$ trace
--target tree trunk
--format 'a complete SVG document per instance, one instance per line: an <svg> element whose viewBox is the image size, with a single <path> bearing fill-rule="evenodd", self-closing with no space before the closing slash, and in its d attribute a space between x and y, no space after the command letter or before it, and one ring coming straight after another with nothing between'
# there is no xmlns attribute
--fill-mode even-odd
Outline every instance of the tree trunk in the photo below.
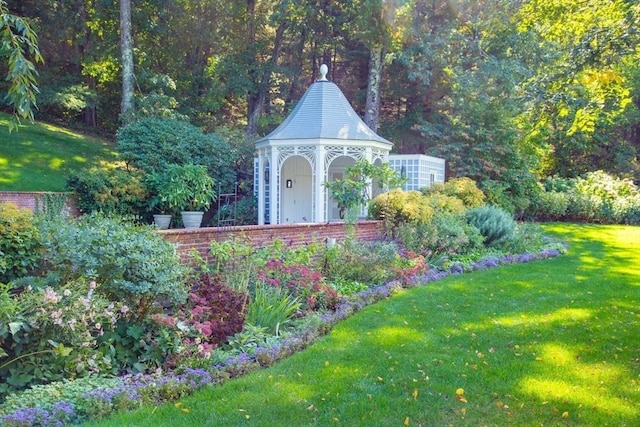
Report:
<svg viewBox="0 0 640 427"><path fill-rule="evenodd" d="M271 74L279 56L287 21L283 20L278 27L275 36L271 57L268 64L266 66L259 83L255 94L249 94L247 106L247 121L246 136L249 138L257 133L258 122L262 114L264 104L269 85Z"/></svg>
<svg viewBox="0 0 640 427"><path fill-rule="evenodd" d="M123 115L134 108L134 74L133 51L131 33L131 0L120 0L120 37L122 65L122 89L121 114Z"/></svg>
<svg viewBox="0 0 640 427"><path fill-rule="evenodd" d="M378 44L371 48L370 55L367 92L365 108L364 121L366 125L376 133L379 124L380 106L381 98L380 93L383 68L383 60L384 50L382 46Z"/></svg>

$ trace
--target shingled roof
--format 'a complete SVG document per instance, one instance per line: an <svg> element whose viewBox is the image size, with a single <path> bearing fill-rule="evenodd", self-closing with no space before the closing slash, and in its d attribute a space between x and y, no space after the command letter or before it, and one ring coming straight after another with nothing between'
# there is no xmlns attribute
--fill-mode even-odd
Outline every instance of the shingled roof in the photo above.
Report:
<svg viewBox="0 0 640 427"><path fill-rule="evenodd" d="M392 143L378 135L366 125L354 110L342 92L335 83L326 80L323 78L313 83L307 90L294 109L284 121L273 131L268 135L260 139L257 143L278 140L327 139L363 141L372 141L384 143L391 145Z"/></svg>

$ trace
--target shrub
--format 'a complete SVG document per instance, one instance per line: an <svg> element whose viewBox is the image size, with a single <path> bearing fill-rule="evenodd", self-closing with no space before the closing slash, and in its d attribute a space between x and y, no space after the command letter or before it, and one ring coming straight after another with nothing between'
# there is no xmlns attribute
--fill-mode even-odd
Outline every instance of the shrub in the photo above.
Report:
<svg viewBox="0 0 640 427"><path fill-rule="evenodd" d="M5 283L15 279L28 273L36 266L39 258L39 252L41 248L38 230L34 222L33 214L27 208L19 209L14 203L0 203L0 283Z"/></svg>
<svg viewBox="0 0 640 427"><path fill-rule="evenodd" d="M109 301L96 290L100 287L94 282L80 279L69 283L56 290L49 287L23 289L15 299L20 311L15 311L6 322L10 327L3 331L0 337L1 352L6 358L0 366L0 377L4 379L0 394L25 388L34 384L40 384L64 378L72 378L85 376L91 373L111 372L111 362L108 358L97 357L100 337L107 331L113 330L120 318L131 312L127 306L121 303Z"/></svg>
<svg viewBox="0 0 640 427"><path fill-rule="evenodd" d="M76 206L80 212L85 213L100 212L111 215L140 216L148 213L148 192L141 172L135 169L127 169L120 167L109 169L93 168L80 172L73 172L67 179L67 188L76 194Z"/></svg>
<svg viewBox="0 0 640 427"><path fill-rule="evenodd" d="M443 194L435 193L436 194L427 195L427 202L433 209L436 214L441 212L461 215L465 212L466 208L462 200L454 196L447 195Z"/></svg>
<svg viewBox="0 0 640 427"><path fill-rule="evenodd" d="M423 192L427 195L440 194L460 199L466 208L474 208L482 206L486 195L479 189L474 181L468 177L452 178L444 183L434 184Z"/></svg>
<svg viewBox="0 0 640 427"><path fill-rule="evenodd" d="M570 198L566 193L554 191L541 191L537 196L537 200L531 205L530 210L534 218L541 220L559 220L565 217L566 214L569 207Z"/></svg>
<svg viewBox="0 0 640 427"><path fill-rule="evenodd" d="M467 222L464 217L448 213L436 214L433 220L425 224L407 224L400 227L398 233L398 239L406 249L422 255L429 259L433 259L441 255L463 254L478 248L482 246L483 238L478 229Z"/></svg>
<svg viewBox="0 0 640 427"><path fill-rule="evenodd" d="M395 189L379 195L370 202L369 207L369 215L374 218L389 221L396 226L401 223L408 222L416 222L423 223L428 221L433 215L433 208L429 206L427 198L422 195L419 191L410 191L406 192L400 189Z"/></svg>
<svg viewBox="0 0 640 427"><path fill-rule="evenodd" d="M328 282L341 281L356 281L364 283L371 287L381 284L394 278L393 267L402 261L397 245L392 242L385 242L381 241L367 242L352 241L346 242L342 245L337 245L326 250L323 257L323 274Z"/></svg>
<svg viewBox="0 0 640 427"><path fill-rule="evenodd" d="M83 277L90 278L101 284L99 291L113 301L121 301L130 307L138 318L143 318L162 302L178 303L185 300L187 295L186 280L186 269L182 267L172 245L164 240L149 226L142 226L116 218L112 218L99 214L83 215L75 221L58 219L42 221L40 226L42 242L44 248L40 262L38 276L26 278L24 283L51 287L56 290L67 282Z"/></svg>
<svg viewBox="0 0 640 427"><path fill-rule="evenodd" d="M466 217L469 223L478 229L484 238L484 244L487 246L497 246L509 240L513 235L515 228L515 222L511 216L502 209L490 205L470 210L466 213Z"/></svg>
<svg viewBox="0 0 640 427"><path fill-rule="evenodd" d="M169 164L185 165L190 164L205 166L210 176L220 185L223 192L232 189L236 180L236 175L233 167L235 159L234 152L228 142L215 134L205 134L198 128L182 120L145 117L128 124L118 130L116 135L119 154L125 162L142 170L146 173L159 173L166 169Z"/></svg>

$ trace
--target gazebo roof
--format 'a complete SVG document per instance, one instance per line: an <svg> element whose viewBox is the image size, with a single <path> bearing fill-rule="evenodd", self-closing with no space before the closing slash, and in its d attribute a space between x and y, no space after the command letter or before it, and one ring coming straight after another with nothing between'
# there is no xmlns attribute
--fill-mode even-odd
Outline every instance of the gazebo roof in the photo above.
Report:
<svg viewBox="0 0 640 427"><path fill-rule="evenodd" d="M313 83L307 90L294 109L284 121L271 133L256 142L263 143L267 141L284 140L327 139L377 142L392 145L392 143L378 135L366 125L354 110L342 92L335 83L325 80L326 68L324 65L321 69L321 79Z"/></svg>

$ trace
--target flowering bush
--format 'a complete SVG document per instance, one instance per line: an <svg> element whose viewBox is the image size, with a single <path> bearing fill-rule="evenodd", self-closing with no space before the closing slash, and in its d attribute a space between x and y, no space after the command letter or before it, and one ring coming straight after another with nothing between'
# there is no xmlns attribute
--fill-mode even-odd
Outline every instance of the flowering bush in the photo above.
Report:
<svg viewBox="0 0 640 427"><path fill-rule="evenodd" d="M64 378L71 378L104 372L111 372L111 361L101 356L98 348L101 344L100 339L106 332L115 328L119 319L127 318L130 312L129 307L122 303L110 301L98 292L96 282L78 279L57 290L47 287L43 289L25 288L15 300L19 308L7 321L9 327L0 338L0 356L4 356L0 365L0 377L4 380L0 390L0 397L8 392L22 389L33 384L44 383Z"/></svg>

